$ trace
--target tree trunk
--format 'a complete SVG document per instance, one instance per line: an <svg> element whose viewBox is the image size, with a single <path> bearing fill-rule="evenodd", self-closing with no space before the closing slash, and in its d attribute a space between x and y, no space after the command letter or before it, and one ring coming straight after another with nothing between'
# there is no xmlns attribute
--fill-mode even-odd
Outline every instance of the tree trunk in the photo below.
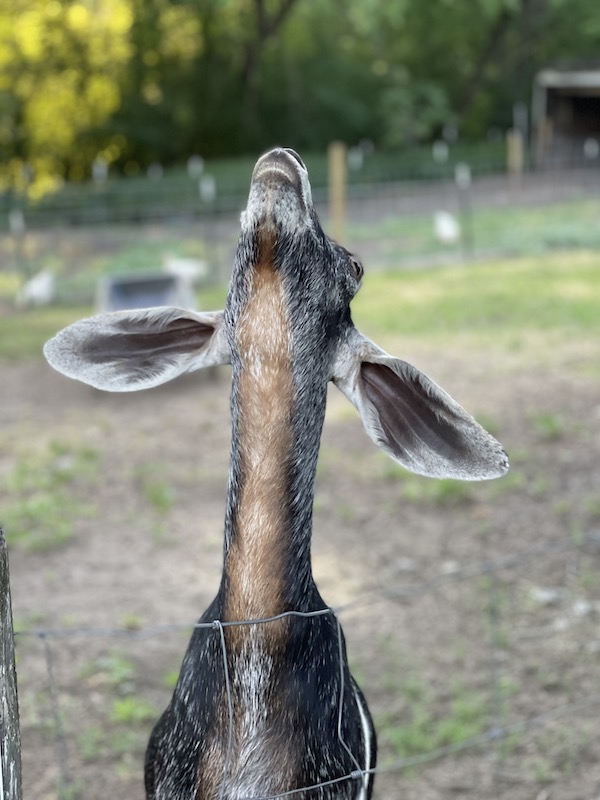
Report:
<svg viewBox="0 0 600 800"><path fill-rule="evenodd" d="M509 30L514 14L506 8L501 11L490 29L484 46L481 51L480 55L472 75L463 92L458 104L458 112L462 117L469 111L481 88L486 68L491 61Z"/></svg>
<svg viewBox="0 0 600 800"><path fill-rule="evenodd" d="M243 97L243 122L245 130L256 135L260 134L258 115L259 78L260 59L265 43L278 32L291 11L297 0L282 0L277 8L269 15L266 9L264 0L254 0L255 18L255 35L247 45L242 72L244 90Z"/></svg>

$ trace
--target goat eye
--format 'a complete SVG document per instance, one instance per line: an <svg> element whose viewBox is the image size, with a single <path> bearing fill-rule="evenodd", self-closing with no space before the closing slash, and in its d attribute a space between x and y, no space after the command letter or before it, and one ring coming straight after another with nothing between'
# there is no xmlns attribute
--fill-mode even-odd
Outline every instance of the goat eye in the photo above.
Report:
<svg viewBox="0 0 600 800"><path fill-rule="evenodd" d="M350 263L352 267L355 276L358 281L360 281L364 274L364 269L360 261L353 257L350 258Z"/></svg>

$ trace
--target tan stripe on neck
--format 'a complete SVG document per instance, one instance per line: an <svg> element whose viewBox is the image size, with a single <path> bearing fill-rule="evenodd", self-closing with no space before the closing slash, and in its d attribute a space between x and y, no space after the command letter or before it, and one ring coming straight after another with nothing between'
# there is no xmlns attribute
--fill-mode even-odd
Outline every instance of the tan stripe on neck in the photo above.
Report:
<svg viewBox="0 0 600 800"><path fill-rule="evenodd" d="M236 338L242 366L238 385L239 408L238 428L242 483L236 514L236 532L228 556L229 594L225 608L229 618L244 619L275 615L283 610L282 594L287 543L288 487L288 461L292 444L291 413L293 394L289 321L287 317L282 282L272 263L272 250L267 247L266 254L253 269L250 297L238 320Z"/></svg>

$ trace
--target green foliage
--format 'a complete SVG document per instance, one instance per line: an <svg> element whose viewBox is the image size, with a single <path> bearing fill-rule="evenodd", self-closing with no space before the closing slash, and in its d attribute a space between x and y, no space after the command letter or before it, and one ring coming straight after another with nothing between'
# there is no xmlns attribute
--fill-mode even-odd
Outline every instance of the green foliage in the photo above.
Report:
<svg viewBox="0 0 600 800"><path fill-rule="evenodd" d="M21 133L11 141L6 135L0 141L5 159L0 174L0 188L25 188L31 178L30 190L36 196L53 187L64 177L83 178L93 159L101 155L108 163L120 155L124 142L115 132L99 136L95 134L118 109L123 95L119 77L130 60L132 51L129 33L132 23L132 8L128 1L101 0L94 9L83 3L37 2L33 0L19 0L0 4L0 59L0 90L9 100L0 125L6 131L11 125ZM32 169L29 173L23 171L25 159Z"/></svg>
<svg viewBox="0 0 600 800"><path fill-rule="evenodd" d="M448 98L442 86L432 81L416 79L403 68L398 67L390 71L387 85L381 90L381 113L385 122L381 140L389 147L398 148L427 140L440 133L444 126L452 121L453 117Z"/></svg>
<svg viewBox="0 0 600 800"><path fill-rule="evenodd" d="M564 58L595 56L600 43L600 30L595 0L553 0L533 6L523 0L463 0L459 2L425 3L420 0L351 0L341 9L334 0L248 0L163 2L159 0L100 0L94 3L27 0L0 0L0 179L3 187L39 196L68 178L78 179L90 174L95 159L134 176L152 161L182 162L194 152L209 156L237 152L255 152L279 140L304 149L322 149L334 137L353 143L364 137L397 145L437 135L443 123L456 119L463 134L482 137L492 125L507 129L515 101L527 101L533 76L540 67Z"/></svg>

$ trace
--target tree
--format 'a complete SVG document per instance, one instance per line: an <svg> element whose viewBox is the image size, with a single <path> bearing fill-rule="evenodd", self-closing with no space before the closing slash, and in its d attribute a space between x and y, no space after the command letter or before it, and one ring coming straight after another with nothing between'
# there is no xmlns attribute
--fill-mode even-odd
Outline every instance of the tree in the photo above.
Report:
<svg viewBox="0 0 600 800"><path fill-rule="evenodd" d="M12 130L12 137L2 137L2 165L0 169L0 185L17 189L31 182L30 190L36 196L65 178L80 178L86 174L92 161L99 156L109 162L118 159L124 143L114 134L98 137L94 134L118 109L120 102L119 75L130 59L129 29L132 23L131 8L126 0L96 0L94 12L82 2L61 3L56 0L3 0L0 10L0 89L3 99L0 130Z"/></svg>
<svg viewBox="0 0 600 800"><path fill-rule="evenodd" d="M38 194L64 179L87 176L98 157L130 175L153 161L176 164L195 152L207 157L253 152L280 141L304 149L323 149L333 137L352 143L367 136L383 146L398 147L437 136L446 121L455 121L463 137L483 137L491 126L506 128L512 124L512 104L528 101L533 75L542 67L568 56L590 57L600 52L600 17L596 0L445 0L435 3L415 0L105 0L0 0L0 187L23 187L34 169L33 192Z"/></svg>

